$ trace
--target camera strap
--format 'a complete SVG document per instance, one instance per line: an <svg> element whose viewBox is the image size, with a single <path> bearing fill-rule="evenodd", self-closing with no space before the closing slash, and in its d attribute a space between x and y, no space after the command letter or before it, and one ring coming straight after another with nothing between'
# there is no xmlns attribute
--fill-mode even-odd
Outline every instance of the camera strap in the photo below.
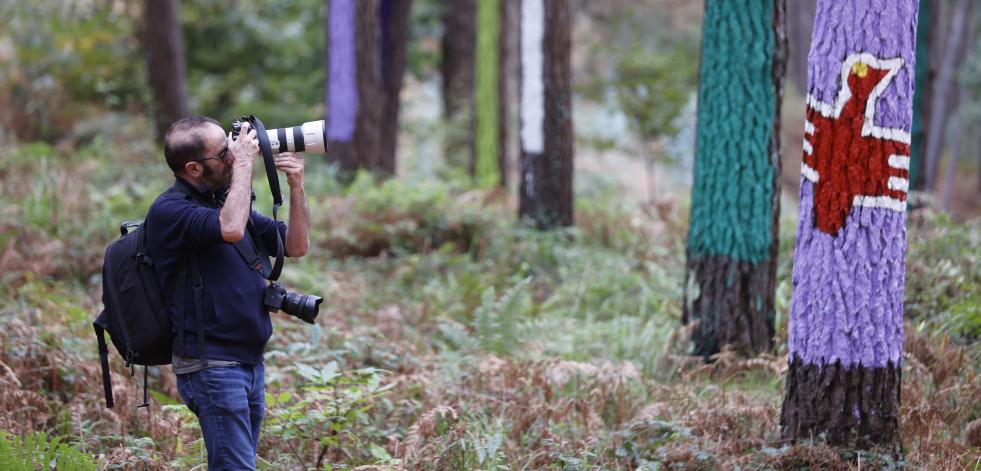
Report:
<svg viewBox="0 0 981 471"><path fill-rule="evenodd" d="M248 119L256 128L258 144L263 158L268 182L273 199L273 220L278 222L278 210L283 203L283 198L270 142L264 125L261 120L253 115L249 115ZM275 263L268 272L264 270L260 273L267 279L275 282L279 277L282 269L285 250L281 235L277 229L276 233L278 250ZM249 222L253 237L253 244L259 244L259 255L268 267L269 257L263 245L257 243L255 227ZM240 250L244 257L245 253Z"/></svg>
<svg viewBox="0 0 981 471"><path fill-rule="evenodd" d="M275 264L270 262L270 257L261 238L250 217L247 223L247 228L252 244L244 238L232 244L249 267L257 271L265 278L271 281L276 281L280 276L283 263L283 259L284 251L282 239L278 229L275 231L278 245L278 251Z"/></svg>

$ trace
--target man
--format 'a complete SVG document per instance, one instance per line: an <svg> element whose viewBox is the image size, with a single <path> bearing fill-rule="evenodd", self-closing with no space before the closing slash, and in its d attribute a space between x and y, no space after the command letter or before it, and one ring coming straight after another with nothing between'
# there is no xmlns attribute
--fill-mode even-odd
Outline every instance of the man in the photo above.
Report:
<svg viewBox="0 0 981 471"><path fill-rule="evenodd" d="M272 332L270 316L263 304L264 275L250 265L233 244L243 239L254 248L263 243L268 254L278 253L277 230L288 257L304 256L309 248L309 211L303 184L304 161L296 153L281 153L276 160L276 168L286 174L290 192L288 226L251 210L253 163L259 151L255 131L245 122L237 139L226 136L218 122L210 118L196 117L178 120L170 127L165 140L165 157L176 178L174 186L155 200L147 216L148 244L164 293L173 293L171 313L173 324L173 368L182 400L198 417L208 454L208 470L255 469L255 457L264 409L264 380L263 351ZM247 228L250 218L254 231Z"/></svg>

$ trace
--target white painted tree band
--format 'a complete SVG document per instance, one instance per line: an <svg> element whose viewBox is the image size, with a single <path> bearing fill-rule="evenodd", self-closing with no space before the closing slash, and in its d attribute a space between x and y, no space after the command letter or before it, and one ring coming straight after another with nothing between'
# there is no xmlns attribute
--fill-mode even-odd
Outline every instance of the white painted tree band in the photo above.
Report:
<svg viewBox="0 0 981 471"><path fill-rule="evenodd" d="M544 93L544 31L545 27L544 0L523 0L521 10L521 58L522 68L521 91L521 143L523 151L532 154L544 154L544 116L545 112Z"/></svg>

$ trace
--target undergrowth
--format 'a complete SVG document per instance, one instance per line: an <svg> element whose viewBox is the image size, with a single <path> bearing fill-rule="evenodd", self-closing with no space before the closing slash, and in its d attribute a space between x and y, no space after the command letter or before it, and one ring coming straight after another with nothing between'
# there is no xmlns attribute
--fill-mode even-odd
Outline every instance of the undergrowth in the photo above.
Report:
<svg viewBox="0 0 981 471"><path fill-rule="evenodd" d="M863 469L973 469L979 451L964 442L964 431L980 416L977 336L981 327L978 246L981 230L977 224L959 225L938 214L914 219L908 233L907 313L902 424L905 461L835 449L819 443L781 444L779 418L786 368L785 313L779 313L775 354L746 359L727 351L707 365L692 357L680 319L687 209L670 198L654 204L631 204L607 192L591 192L577 201L577 224L565 230L544 233L521 225L502 191L474 191L466 181L407 176L378 183L370 175L359 175L350 186L337 185L332 167L309 156L307 178L313 222L311 255L288 262L282 279L290 290L325 296L321 316L314 327L280 316L267 353L267 412L259 459L260 469L565 469ZM196 422L178 398L173 377L166 367L150 369L153 406L138 410L138 382L114 355L112 365L117 407L105 409L91 322L101 307L101 256L123 220L141 219L152 199L172 182L154 147L138 137L140 123L120 124L117 133L62 145L4 143L0 148L0 274L0 343L0 429L11 443L77 451L104 469L191 469L206 459ZM777 307L788 307L794 221L782 221ZM258 183L256 208L267 213L272 201Z"/></svg>

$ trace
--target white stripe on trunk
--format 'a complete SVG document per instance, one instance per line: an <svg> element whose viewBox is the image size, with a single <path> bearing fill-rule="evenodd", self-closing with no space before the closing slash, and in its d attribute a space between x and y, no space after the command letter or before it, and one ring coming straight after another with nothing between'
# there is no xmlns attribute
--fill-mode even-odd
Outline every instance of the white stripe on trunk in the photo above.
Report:
<svg viewBox="0 0 981 471"><path fill-rule="evenodd" d="M523 0L521 12L521 54L522 70L521 103L521 141L523 151L533 154L544 153L544 29L545 25L544 0Z"/></svg>

